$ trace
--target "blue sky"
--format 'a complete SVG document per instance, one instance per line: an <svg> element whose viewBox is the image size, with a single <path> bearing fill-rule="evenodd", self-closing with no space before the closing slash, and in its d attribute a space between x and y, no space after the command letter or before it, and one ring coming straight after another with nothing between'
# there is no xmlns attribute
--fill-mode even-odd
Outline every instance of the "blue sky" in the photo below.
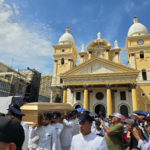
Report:
<svg viewBox="0 0 150 150"><path fill-rule="evenodd" d="M107 40L111 43L112 47L114 47L114 42L117 38L118 42L118 46L122 48L121 55L121 59L122 63L127 65L126 52L124 48L125 46L125 41L128 31L129 27L133 24L133 19L135 15L137 15L139 22L146 26L149 32L150 28L150 0L107 0L103 1L98 0L92 1L94 0L0 0L0 61L4 63L9 66L11 66L12 59L14 58L13 69L25 69L28 67L36 69L43 74L52 74L53 70L53 49L52 45L56 45L60 37L65 31L66 27L71 25L71 34L73 35L78 52L81 50L81 44L84 43L86 47L89 43L97 38L97 33L101 31L101 38Z"/></svg>

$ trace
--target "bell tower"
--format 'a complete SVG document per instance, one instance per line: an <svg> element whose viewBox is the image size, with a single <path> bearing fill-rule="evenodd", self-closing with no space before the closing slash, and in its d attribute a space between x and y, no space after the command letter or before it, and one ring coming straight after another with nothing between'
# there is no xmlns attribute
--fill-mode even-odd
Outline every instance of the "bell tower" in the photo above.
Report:
<svg viewBox="0 0 150 150"><path fill-rule="evenodd" d="M140 23L138 23L138 19L136 16L133 20L134 24L130 27L128 33L128 37L126 39L125 48L127 52L127 55L129 67L136 69L140 71L139 76L137 79L138 80L150 80L150 45L150 34L148 34L147 28L143 25Z"/></svg>
<svg viewBox="0 0 150 150"><path fill-rule="evenodd" d="M73 37L70 33L70 31L68 27L67 26L66 32L67 33L65 33L61 36L57 45L53 45L54 50L53 52L54 60L53 75L52 84L58 84L56 85L63 83L63 81L61 81L59 76L60 74L65 72L75 67L77 60L78 51L77 50L75 46L75 43Z"/></svg>

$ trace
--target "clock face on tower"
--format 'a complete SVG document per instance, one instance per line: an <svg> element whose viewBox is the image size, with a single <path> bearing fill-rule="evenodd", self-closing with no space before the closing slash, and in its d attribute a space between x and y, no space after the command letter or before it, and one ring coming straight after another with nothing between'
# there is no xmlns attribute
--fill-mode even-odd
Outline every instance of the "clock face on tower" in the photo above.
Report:
<svg viewBox="0 0 150 150"><path fill-rule="evenodd" d="M138 40L137 43L139 45L143 45L144 43L144 41L142 40Z"/></svg>

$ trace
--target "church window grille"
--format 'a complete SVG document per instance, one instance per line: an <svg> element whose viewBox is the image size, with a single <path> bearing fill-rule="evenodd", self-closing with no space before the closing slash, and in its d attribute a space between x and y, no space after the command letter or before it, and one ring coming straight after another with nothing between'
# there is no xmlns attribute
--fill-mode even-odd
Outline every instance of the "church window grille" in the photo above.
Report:
<svg viewBox="0 0 150 150"><path fill-rule="evenodd" d="M126 100L126 92L124 91L120 91L120 99L122 100Z"/></svg>
<svg viewBox="0 0 150 150"><path fill-rule="evenodd" d="M140 59L143 59L144 57L144 52L142 50L140 53Z"/></svg>
<svg viewBox="0 0 150 150"><path fill-rule="evenodd" d="M146 70L142 70L142 74L143 80L147 80L147 77Z"/></svg>
<svg viewBox="0 0 150 150"><path fill-rule="evenodd" d="M64 58L62 58L61 61L61 65L65 64L64 63Z"/></svg>
<svg viewBox="0 0 150 150"><path fill-rule="evenodd" d="M76 100L80 100L81 96L81 92L76 92Z"/></svg>
<svg viewBox="0 0 150 150"><path fill-rule="evenodd" d="M98 92L97 94L96 92L96 99L98 100L102 100L104 98L104 94L102 92Z"/></svg>

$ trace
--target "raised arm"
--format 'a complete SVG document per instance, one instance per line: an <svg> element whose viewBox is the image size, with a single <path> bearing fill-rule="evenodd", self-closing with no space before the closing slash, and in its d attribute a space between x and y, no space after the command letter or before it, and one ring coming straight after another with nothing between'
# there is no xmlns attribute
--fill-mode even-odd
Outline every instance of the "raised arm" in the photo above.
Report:
<svg viewBox="0 0 150 150"><path fill-rule="evenodd" d="M63 124L64 124L68 127L73 127L74 126L74 122L72 120L68 122L66 119L63 119Z"/></svg>

